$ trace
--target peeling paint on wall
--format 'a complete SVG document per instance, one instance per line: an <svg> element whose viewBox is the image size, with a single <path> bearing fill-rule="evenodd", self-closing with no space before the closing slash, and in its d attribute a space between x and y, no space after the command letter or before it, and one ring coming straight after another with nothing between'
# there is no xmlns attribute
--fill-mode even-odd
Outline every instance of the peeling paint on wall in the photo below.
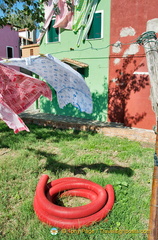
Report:
<svg viewBox="0 0 158 240"><path fill-rule="evenodd" d="M113 78L111 81L115 83L116 82L118 81L118 78Z"/></svg>
<svg viewBox="0 0 158 240"><path fill-rule="evenodd" d="M115 58L114 61L115 66L116 65L120 63L121 59L119 58Z"/></svg>
<svg viewBox="0 0 158 240"><path fill-rule="evenodd" d="M123 57L127 57L128 55L132 55L138 53L139 51L139 45L137 44L131 44L128 49L125 50L123 56Z"/></svg>
<svg viewBox="0 0 158 240"><path fill-rule="evenodd" d="M124 27L126 28L122 28L120 32L120 37L134 36L136 33L135 29L131 27Z"/></svg>
<svg viewBox="0 0 158 240"><path fill-rule="evenodd" d="M120 53L121 51L121 43L122 42L118 41L113 45L112 50L114 53Z"/></svg>
<svg viewBox="0 0 158 240"><path fill-rule="evenodd" d="M108 118L109 122L117 122L122 123L126 126L147 129L152 129L152 126L155 125L156 121L155 115L152 109L151 103L149 98L150 94L150 80L147 74L145 53L143 47L137 45L138 38L146 31L155 31L158 38L158 12L157 5L158 1L154 0L146 1L121 1L115 0L111 2L112 9L110 19L111 19L110 26L110 45L112 45L117 41L121 41L121 51L117 53L117 49L113 48L116 53L112 52L112 46L111 47L109 63L109 74L108 109Z"/></svg>
<svg viewBox="0 0 158 240"><path fill-rule="evenodd" d="M158 18L155 18L147 21L147 25L146 30L149 31L153 31L157 33L158 33Z"/></svg>

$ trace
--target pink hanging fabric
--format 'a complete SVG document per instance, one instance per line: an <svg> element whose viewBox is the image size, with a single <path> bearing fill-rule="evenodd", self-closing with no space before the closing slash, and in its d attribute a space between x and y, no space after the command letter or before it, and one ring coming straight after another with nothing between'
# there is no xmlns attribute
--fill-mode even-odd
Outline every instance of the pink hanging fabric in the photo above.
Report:
<svg viewBox="0 0 158 240"><path fill-rule="evenodd" d="M46 97L50 100L52 100L52 93L50 89L46 83L40 80L27 75L17 71L7 66L0 64L0 93L2 96L4 102L17 114L18 114L22 112L28 108L32 103L42 95Z"/></svg>
<svg viewBox="0 0 158 240"><path fill-rule="evenodd" d="M52 19L54 12L53 7L54 9L54 4L53 0L49 0L47 4L45 2L44 4L45 20L43 28L44 28L46 31ZM46 32L42 31L39 36L37 40L37 43L40 44L40 42L42 39L45 33Z"/></svg>
<svg viewBox="0 0 158 240"><path fill-rule="evenodd" d="M69 11L67 5L66 0L59 0L58 5L60 12L60 14L56 16L56 18L55 23L53 27L56 28L60 28L58 27L71 30L72 29L73 19L73 13L74 15L73 11ZM73 1L72 2L73 4Z"/></svg>
<svg viewBox="0 0 158 240"><path fill-rule="evenodd" d="M25 130L29 132L29 131L28 127L27 127L19 116L13 112L7 104L1 100L1 96L0 99L0 117L8 126L10 128L14 130L14 133L19 133L17 132Z"/></svg>
<svg viewBox="0 0 158 240"><path fill-rule="evenodd" d="M21 119L15 116L15 114L18 114L22 112L28 108L32 103L42 95L46 97L50 100L52 100L52 94L51 90L47 84L45 82L24 74L13 69L7 66L0 64L0 97L1 109L3 113L1 117L6 122L8 126L13 126L10 128L12 128L17 132L21 130L26 130L26 126L22 124L22 126L19 125L19 121L22 123ZM7 116L7 112L13 117L9 117ZM4 110L4 109L6 106L6 114ZM16 128L15 126L17 126L17 130Z"/></svg>

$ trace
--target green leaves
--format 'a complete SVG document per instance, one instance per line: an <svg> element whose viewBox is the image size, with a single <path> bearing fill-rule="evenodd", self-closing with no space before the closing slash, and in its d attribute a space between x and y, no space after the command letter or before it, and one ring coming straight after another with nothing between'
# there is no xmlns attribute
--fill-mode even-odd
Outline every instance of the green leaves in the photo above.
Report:
<svg viewBox="0 0 158 240"><path fill-rule="evenodd" d="M39 0L34 1L28 0L17 0L19 1L13 0L8 0L10 1L2 0L4 1L0 1L0 9L2 13L2 17L0 19L0 26L3 26L7 24L8 23L10 23L14 25L18 25L20 27L26 27L30 29L28 30L32 30L36 28L39 28L39 24L43 21L44 21L44 13L42 3L46 2L47 4L48 0L44 0L38 1ZM29 18L29 22L28 20Z"/></svg>

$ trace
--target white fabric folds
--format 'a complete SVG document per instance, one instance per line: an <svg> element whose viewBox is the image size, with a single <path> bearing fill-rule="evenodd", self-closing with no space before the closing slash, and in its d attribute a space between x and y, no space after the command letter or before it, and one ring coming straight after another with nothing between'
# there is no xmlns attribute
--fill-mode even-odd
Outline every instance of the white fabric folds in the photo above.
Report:
<svg viewBox="0 0 158 240"><path fill-rule="evenodd" d="M91 94L89 89L83 77L76 71L73 68L54 57L51 55L47 54L40 56L32 56L28 58L15 58L7 60L2 60L0 62L4 64L22 67L31 71L35 73L40 76L56 90L58 103L60 108L62 108L70 103L77 108L82 112L85 112L91 115L93 107Z"/></svg>

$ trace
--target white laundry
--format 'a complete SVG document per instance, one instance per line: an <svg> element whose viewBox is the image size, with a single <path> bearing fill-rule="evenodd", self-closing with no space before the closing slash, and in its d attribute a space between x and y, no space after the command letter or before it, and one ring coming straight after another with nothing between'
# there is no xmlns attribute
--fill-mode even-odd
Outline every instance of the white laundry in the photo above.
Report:
<svg viewBox="0 0 158 240"><path fill-rule="evenodd" d="M4 64L17 66L25 68L37 74L43 78L47 82L56 90L59 107L62 108L69 103L70 103L77 108L82 112L91 113L93 108L92 99L90 91L83 77L76 71L73 68L54 57L48 54L45 55L29 57L29 61L24 58L15 58L7 60L0 61L0 62Z"/></svg>

